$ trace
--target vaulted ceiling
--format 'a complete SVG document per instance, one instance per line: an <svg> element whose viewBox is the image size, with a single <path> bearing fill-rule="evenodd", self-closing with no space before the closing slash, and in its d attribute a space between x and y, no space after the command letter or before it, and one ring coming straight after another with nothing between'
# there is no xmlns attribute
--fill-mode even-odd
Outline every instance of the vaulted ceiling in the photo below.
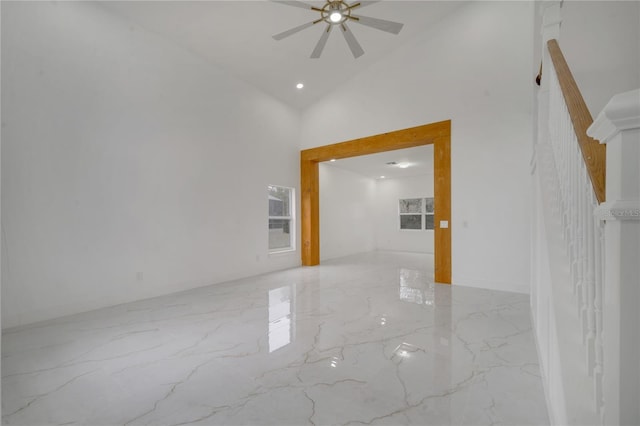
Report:
<svg viewBox="0 0 640 426"><path fill-rule="evenodd" d="M349 26L366 53L355 60L339 31L333 31L319 60L309 58L326 25L321 23L313 26L280 41L274 41L273 35L319 18L319 13L270 1L103 1L98 5L129 21L134 28L139 27L158 34L205 58L215 65L226 70L241 79L297 108L304 108L342 84L408 41L428 31L431 26L464 3L456 1L402 1L386 0L367 5L356 13L361 15L404 23L399 36L354 23ZM295 86L299 81L306 85L299 91ZM312 5L321 7L324 2L310 1Z"/></svg>

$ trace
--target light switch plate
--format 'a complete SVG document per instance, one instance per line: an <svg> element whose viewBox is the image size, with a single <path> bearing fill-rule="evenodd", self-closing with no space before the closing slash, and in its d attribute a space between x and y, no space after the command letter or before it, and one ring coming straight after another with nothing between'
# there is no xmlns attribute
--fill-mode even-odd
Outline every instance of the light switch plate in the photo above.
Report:
<svg viewBox="0 0 640 426"><path fill-rule="evenodd" d="M449 227L448 225L448 221L444 220L441 220L440 223L440 227L441 229L445 229Z"/></svg>

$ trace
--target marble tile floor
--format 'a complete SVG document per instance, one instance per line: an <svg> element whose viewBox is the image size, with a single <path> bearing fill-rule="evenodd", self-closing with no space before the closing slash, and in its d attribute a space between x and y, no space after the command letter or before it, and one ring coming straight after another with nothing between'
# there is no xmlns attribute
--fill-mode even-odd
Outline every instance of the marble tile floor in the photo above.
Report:
<svg viewBox="0 0 640 426"><path fill-rule="evenodd" d="M375 252L329 261L318 267L298 268L94 311L4 331L2 338L2 423L8 425L305 425L379 425L502 425L549 424L531 325L527 295L435 284L430 255L386 252Z"/></svg>

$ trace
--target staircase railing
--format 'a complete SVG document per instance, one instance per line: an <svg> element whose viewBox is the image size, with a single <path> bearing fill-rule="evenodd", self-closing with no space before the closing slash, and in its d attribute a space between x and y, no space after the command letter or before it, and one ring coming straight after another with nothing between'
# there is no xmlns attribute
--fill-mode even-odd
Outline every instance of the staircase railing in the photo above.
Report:
<svg viewBox="0 0 640 426"><path fill-rule="evenodd" d="M575 136L578 144L598 203L605 202L606 156L605 145L601 144L587 134L587 130L593 122L592 117L559 46L557 40L553 39L546 42L555 73L555 82L559 85L574 131Z"/></svg>
<svg viewBox="0 0 640 426"><path fill-rule="evenodd" d="M593 120L556 40L552 38L547 44L554 71L547 73L549 80L549 140L553 153L559 191L554 201L554 210L559 212L566 252L569 260L571 284L576 306L576 313L580 323L587 374L593 378L593 399L595 411L600 413L603 405L602 394L603 350L602 343L603 270L604 260L603 223L595 217L594 212L598 205L605 200L605 174L606 154L605 147L585 133Z"/></svg>
<svg viewBox="0 0 640 426"><path fill-rule="evenodd" d="M544 9L542 28L542 69L537 111L538 123L532 168L534 178L534 217L532 233L532 276L531 305L550 417L554 424L640 425L640 259L640 89L614 95L594 122L557 42L560 34L561 4L552 4Z"/></svg>

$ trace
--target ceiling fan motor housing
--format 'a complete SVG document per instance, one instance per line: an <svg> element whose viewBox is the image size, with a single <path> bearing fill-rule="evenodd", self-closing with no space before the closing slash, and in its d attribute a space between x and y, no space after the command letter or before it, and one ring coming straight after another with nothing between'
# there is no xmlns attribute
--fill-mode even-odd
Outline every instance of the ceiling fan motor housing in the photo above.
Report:
<svg viewBox="0 0 640 426"><path fill-rule="evenodd" d="M321 12L322 18L325 22L331 25L336 25L341 24L348 20L351 13L351 7L341 0L335 1L328 1L323 7Z"/></svg>

